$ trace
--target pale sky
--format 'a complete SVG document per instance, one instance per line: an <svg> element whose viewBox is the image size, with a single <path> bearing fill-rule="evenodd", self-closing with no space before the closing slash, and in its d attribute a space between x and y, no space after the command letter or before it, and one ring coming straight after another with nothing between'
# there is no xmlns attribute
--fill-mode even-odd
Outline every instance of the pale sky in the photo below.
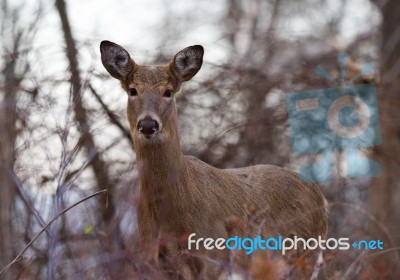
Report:
<svg viewBox="0 0 400 280"><path fill-rule="evenodd" d="M156 53L156 48L160 46L168 53L172 54L189 45L200 44L205 47L205 64L223 62L227 56L225 44L221 37L223 26L220 19L224 16L226 1L198 0L100 0L66 0L73 33L80 51L80 66L85 72L93 68L95 73L106 73L99 59L99 43L103 40L111 40L125 47L139 64L149 61L149 57ZM63 79L69 77L64 50L64 43L59 16L54 6L54 0L9 0L10 5L19 7L22 22L30 23L39 4L43 3L43 15L39 31L31 48L37 51L30 54L30 66L36 79L40 81L49 77ZM288 12L287 20L277 29L276 36L294 39L315 34L319 27L333 14L337 14L344 19L341 28L341 35L336 43L344 45L355 35L366 31L380 21L379 14L370 12L374 7L366 0L352 0L344 11L338 14L337 1L329 0L326 11L317 10L310 14ZM65 122L65 116L61 117L60 113L68 103L69 90L66 85L62 86L42 88L55 99L55 104L49 104L48 110L42 111L38 115L32 114L29 121L39 124L45 120L54 127L59 123ZM119 83L115 80L104 81L96 80L95 86L101 89L104 100L114 110L120 113L123 120L126 98L119 87ZM101 136L101 140L107 145L119 136L115 131L107 127L107 123L99 121L93 126ZM163 28L166 21L177 24L176 30L185 32L175 35L176 39L164 44ZM30 150L28 156L37 158L38 170L45 168L40 162L47 158L38 151ZM59 157L59 147L56 141L49 139L49 145L53 148L48 151L52 158ZM133 159L131 152L118 156L128 161ZM59 162L55 160L48 168L56 170ZM202 79L206 74L204 68L195 79ZM39 137L43 132L39 130L35 134ZM366 15L371 15L366 22Z"/></svg>

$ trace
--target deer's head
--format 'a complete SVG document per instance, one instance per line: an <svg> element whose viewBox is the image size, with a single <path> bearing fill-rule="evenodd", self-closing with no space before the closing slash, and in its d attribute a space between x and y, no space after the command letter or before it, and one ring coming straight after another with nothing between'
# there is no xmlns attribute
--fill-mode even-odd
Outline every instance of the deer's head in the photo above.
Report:
<svg viewBox="0 0 400 280"><path fill-rule="evenodd" d="M100 47L102 63L109 73L115 78L121 81L121 85L128 95L128 103L127 110L133 141L137 144L153 144L160 143L172 137L176 137L176 123L177 115L175 99L175 94L179 91L181 83L190 79L198 72L201 67L204 50L202 46L197 45L188 47L178 52L170 63L165 65L147 66L136 64L125 49L114 43L107 41L102 41Z"/></svg>

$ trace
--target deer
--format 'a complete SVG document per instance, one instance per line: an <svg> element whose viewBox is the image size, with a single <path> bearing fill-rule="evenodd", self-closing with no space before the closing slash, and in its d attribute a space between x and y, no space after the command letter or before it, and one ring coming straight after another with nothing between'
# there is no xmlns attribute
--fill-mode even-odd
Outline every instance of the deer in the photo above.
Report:
<svg viewBox="0 0 400 280"><path fill-rule="evenodd" d="M159 249L154 258L165 256L176 257L188 251L187 245L180 240L189 233L195 233L196 237L211 238L228 237L231 232L226 225L231 217L251 218L265 236L272 236L278 233L283 236L298 236L304 238L327 236L327 203L317 184L303 181L296 172L273 165L257 165L233 169L218 169L192 156L183 155L180 144L176 98L182 84L196 75L203 63L204 48L199 45L190 46L178 52L168 64L160 65L138 65L121 45L108 41L102 41L100 45L101 59L103 65L110 75L120 81L122 88L128 95L127 108L127 116L136 157L140 187L138 195L137 214L139 244L148 249L159 240L164 237L179 241ZM209 265L199 261L194 267L183 262L176 266L182 279L218 279L222 274L222 266ZM229 252L212 250L202 252L213 258L224 260L229 259Z"/></svg>

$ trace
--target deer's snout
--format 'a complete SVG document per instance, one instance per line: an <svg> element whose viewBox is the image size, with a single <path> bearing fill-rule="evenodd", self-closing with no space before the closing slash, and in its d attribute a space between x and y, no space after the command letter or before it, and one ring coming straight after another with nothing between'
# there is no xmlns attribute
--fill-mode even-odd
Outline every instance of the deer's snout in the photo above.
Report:
<svg viewBox="0 0 400 280"><path fill-rule="evenodd" d="M138 131L146 136L149 136L155 133L159 130L160 126L158 121L152 118L152 117L148 115L138 121L137 124L137 131Z"/></svg>

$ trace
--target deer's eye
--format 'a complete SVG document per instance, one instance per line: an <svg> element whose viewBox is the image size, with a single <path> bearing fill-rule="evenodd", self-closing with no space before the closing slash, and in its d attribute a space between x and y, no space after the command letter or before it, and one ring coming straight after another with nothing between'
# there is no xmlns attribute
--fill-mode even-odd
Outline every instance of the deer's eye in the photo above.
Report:
<svg viewBox="0 0 400 280"><path fill-rule="evenodd" d="M138 94L136 89L135 88L131 88L130 90L129 88L129 92L130 96L137 96L137 94Z"/></svg>
<svg viewBox="0 0 400 280"><path fill-rule="evenodd" d="M172 97L173 93L171 90L166 90L163 95L163 97L169 98Z"/></svg>

